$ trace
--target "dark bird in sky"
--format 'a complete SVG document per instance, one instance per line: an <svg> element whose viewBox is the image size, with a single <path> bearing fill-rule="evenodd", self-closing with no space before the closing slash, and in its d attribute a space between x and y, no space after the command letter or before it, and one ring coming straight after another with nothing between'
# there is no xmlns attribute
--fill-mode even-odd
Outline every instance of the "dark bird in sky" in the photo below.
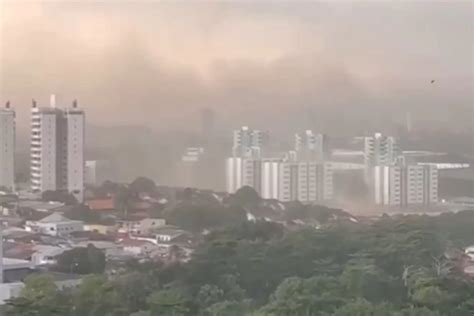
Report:
<svg viewBox="0 0 474 316"><path fill-rule="evenodd" d="M436 80L431 80L431 84L433 84L435 81Z"/></svg>

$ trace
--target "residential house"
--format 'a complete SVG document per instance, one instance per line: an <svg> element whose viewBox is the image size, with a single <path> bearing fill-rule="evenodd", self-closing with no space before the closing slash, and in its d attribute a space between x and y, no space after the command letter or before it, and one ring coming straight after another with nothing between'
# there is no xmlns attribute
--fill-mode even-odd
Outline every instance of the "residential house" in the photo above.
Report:
<svg viewBox="0 0 474 316"><path fill-rule="evenodd" d="M173 226L164 226L166 227L159 228L155 230L155 236L158 244L167 244L172 245L170 244L184 243L184 244L192 242L192 237L190 233L186 231L182 230L177 227Z"/></svg>
<svg viewBox="0 0 474 316"><path fill-rule="evenodd" d="M105 235L109 234L116 233L118 229L118 227L114 225L94 224L85 224L84 226L84 230L87 231L92 232L96 232Z"/></svg>
<svg viewBox="0 0 474 316"><path fill-rule="evenodd" d="M166 226L166 223L164 219L152 218L146 218L142 219L136 219L122 220L118 221L119 227L119 232L138 235L147 235L153 233L157 229Z"/></svg>
<svg viewBox="0 0 474 316"><path fill-rule="evenodd" d="M56 257L60 255L71 248L48 245L34 245L33 248L34 252L31 257L32 262L36 265L52 265L57 263Z"/></svg>
<svg viewBox="0 0 474 316"><path fill-rule="evenodd" d="M128 238L123 240L119 243L123 246L123 251L134 255L135 256L148 256L156 247L156 245L150 241L134 239L128 239Z"/></svg>
<svg viewBox="0 0 474 316"><path fill-rule="evenodd" d="M41 233L53 236L66 236L73 232L80 231L84 231L84 225L83 221L71 220L65 217L59 213L54 213L38 221L27 221L25 226L28 231L34 232Z"/></svg>

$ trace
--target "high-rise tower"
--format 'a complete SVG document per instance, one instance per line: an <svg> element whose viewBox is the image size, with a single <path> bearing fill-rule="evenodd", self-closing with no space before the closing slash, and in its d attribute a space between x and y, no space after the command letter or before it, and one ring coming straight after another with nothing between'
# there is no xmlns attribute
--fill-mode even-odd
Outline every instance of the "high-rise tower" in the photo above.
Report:
<svg viewBox="0 0 474 316"><path fill-rule="evenodd" d="M10 103L8 101L4 108L0 108L0 186L8 189L9 190L14 190L15 183L14 174L14 163L15 141L15 111L10 107Z"/></svg>
<svg viewBox="0 0 474 316"><path fill-rule="evenodd" d="M62 109L56 108L55 99L53 96L49 107L38 107L36 102L33 101L32 111L31 132L31 182L33 191L42 192L49 190L64 190L74 195L78 201L83 201L84 181L84 167L85 115L83 110L78 108L76 100L72 106L67 108Z"/></svg>

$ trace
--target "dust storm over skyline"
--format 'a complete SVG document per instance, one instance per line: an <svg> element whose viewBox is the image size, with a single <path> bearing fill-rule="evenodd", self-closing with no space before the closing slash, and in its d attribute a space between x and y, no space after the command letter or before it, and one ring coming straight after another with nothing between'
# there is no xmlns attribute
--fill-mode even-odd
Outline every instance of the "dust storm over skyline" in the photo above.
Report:
<svg viewBox="0 0 474 316"><path fill-rule="evenodd" d="M221 127L250 124L285 132L307 125L309 115L317 127L330 132L344 113L349 124L359 128L378 127L380 117L388 114L392 120L402 120L407 110L422 124L452 124L468 127L472 123L473 103L473 7L471 1L368 1L301 2L239 1L232 2L86 1L8 1L1 1L0 76L0 102L11 101L18 111L20 127L27 125L31 99L35 98L45 105L50 93L56 93L62 105L76 99L88 111L88 122L97 125L142 125L158 130L195 130L200 109L209 107L215 110Z"/></svg>

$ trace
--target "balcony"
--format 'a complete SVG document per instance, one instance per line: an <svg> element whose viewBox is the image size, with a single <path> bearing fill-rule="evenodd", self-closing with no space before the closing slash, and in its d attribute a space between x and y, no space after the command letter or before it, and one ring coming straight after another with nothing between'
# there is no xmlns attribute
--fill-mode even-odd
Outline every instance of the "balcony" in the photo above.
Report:
<svg viewBox="0 0 474 316"><path fill-rule="evenodd" d="M31 181L33 182L37 181L37 182L41 181L39 180L41 177L41 172L33 171L31 171Z"/></svg>

